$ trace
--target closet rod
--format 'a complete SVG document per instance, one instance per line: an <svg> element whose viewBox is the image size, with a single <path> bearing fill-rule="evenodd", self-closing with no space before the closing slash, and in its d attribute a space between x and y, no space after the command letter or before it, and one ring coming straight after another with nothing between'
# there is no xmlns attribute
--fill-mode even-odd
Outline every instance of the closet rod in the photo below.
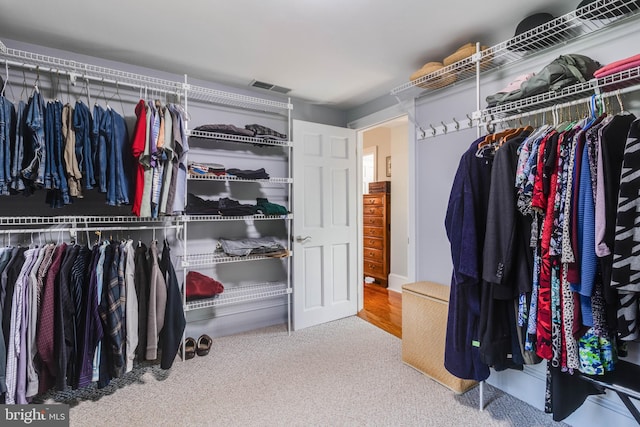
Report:
<svg viewBox="0 0 640 427"><path fill-rule="evenodd" d="M526 117L555 110L569 107L590 102L591 100L591 96L588 97L559 104L555 104L551 106L504 117L490 120L484 122L484 126L515 120ZM640 85L630 86L630 87L594 95L598 98L604 98L615 97L615 96L640 90Z"/></svg>
<svg viewBox="0 0 640 427"><path fill-rule="evenodd" d="M11 66L24 68L41 71L45 73L49 73L65 75L69 76L70 80L74 85L78 78L85 80L90 80L102 83L106 83L119 86L123 86L136 89L151 89L155 91L166 93L177 94L177 88L173 90L157 87L152 88L147 85L142 84L125 82L108 78L92 76L93 75L83 74L77 71L71 71L49 67L44 67L37 65L27 63L23 63L5 59L2 61Z"/></svg>
<svg viewBox="0 0 640 427"><path fill-rule="evenodd" d="M19 234L67 232L72 233L80 231L134 231L157 230L165 230L172 229L181 230L184 225L172 225L168 226L150 226L128 227L81 227L77 226L73 227L44 228L22 229L0 229L0 234Z"/></svg>

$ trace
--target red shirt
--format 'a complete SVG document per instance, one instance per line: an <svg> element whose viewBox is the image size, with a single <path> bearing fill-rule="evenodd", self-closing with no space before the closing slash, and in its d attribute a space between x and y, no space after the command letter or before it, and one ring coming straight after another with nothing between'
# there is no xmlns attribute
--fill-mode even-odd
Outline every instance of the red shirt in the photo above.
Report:
<svg viewBox="0 0 640 427"><path fill-rule="evenodd" d="M136 169L134 198L132 208L132 213L137 216L140 216L141 205L144 185L144 167L139 161L140 156L143 154L145 146L147 126L146 125L146 114L145 101L141 99L136 106L135 111L137 117L137 121L134 130L132 141L132 154L135 159L138 160Z"/></svg>

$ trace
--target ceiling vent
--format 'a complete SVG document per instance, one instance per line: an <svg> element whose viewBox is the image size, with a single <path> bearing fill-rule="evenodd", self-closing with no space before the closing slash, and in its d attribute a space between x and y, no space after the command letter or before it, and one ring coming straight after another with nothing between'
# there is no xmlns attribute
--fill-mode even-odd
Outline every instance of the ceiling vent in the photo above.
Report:
<svg viewBox="0 0 640 427"><path fill-rule="evenodd" d="M291 89L265 82L254 80L250 83L251 88L252 87L253 87L269 91L277 92L280 93L285 94L291 91Z"/></svg>

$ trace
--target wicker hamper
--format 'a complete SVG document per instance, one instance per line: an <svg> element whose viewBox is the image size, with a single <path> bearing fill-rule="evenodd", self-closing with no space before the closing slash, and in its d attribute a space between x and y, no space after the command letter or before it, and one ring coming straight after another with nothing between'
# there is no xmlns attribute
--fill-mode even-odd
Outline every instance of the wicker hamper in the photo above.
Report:
<svg viewBox="0 0 640 427"><path fill-rule="evenodd" d="M478 383L472 380L463 380L452 375L444 368L444 354L449 295L449 286L431 282L417 282L402 285L402 361L418 370L457 393L463 393Z"/></svg>

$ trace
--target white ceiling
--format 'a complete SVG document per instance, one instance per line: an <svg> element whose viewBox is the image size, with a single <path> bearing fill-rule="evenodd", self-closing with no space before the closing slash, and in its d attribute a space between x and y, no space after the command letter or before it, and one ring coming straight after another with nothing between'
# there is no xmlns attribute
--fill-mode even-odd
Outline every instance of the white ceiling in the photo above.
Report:
<svg viewBox="0 0 640 427"><path fill-rule="evenodd" d="M489 46L512 37L521 19L535 12L548 12L558 16L573 10L581 1L533 0L339 0L188 0L184 1L146 0L0 0L0 40L10 39L152 68L245 88L254 79L290 88L290 96L343 109L349 109L389 93L391 89L407 81L410 74L428 61L440 61L465 43L479 41Z"/></svg>

